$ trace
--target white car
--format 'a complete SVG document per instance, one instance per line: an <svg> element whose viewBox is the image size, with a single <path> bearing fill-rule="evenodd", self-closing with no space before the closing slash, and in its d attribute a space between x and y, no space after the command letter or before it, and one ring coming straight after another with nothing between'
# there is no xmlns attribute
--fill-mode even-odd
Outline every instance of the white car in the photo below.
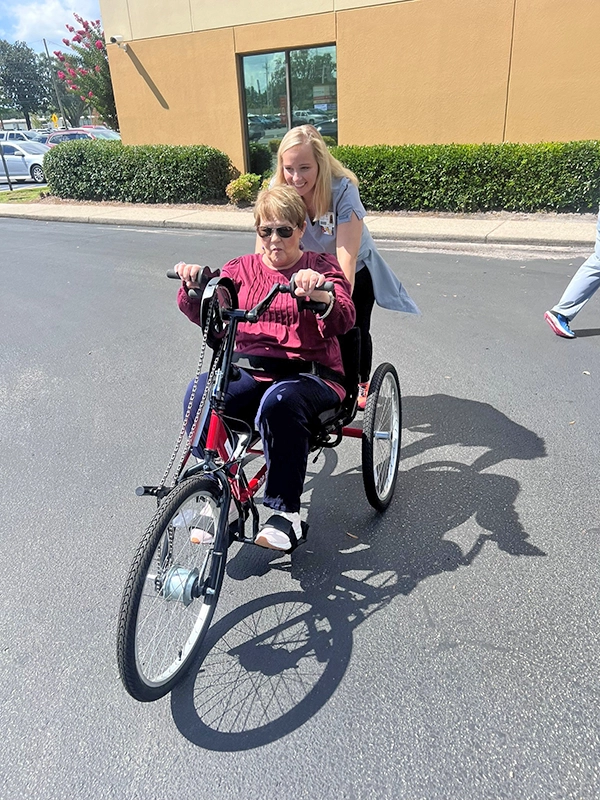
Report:
<svg viewBox="0 0 600 800"><path fill-rule="evenodd" d="M308 110L293 111L293 118L294 124L310 124L314 125L323 122L328 121L329 118L327 114L317 110L308 111Z"/></svg>
<svg viewBox="0 0 600 800"><path fill-rule="evenodd" d="M30 140L30 138L25 131L18 130L14 131L6 131L2 130L4 131L0 131L0 141L12 141L16 140L21 141L26 141Z"/></svg>
<svg viewBox="0 0 600 800"><path fill-rule="evenodd" d="M37 183L43 183L45 179L43 164L44 155L50 148L45 145L31 141L12 141L8 142L0 141L10 180L21 181L30 179ZM0 180L6 180L5 167L0 157Z"/></svg>

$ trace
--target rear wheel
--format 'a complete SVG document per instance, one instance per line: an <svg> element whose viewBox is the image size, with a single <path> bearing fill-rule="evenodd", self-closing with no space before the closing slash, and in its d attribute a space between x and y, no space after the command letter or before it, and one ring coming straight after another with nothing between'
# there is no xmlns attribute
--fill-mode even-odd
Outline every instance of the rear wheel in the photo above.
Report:
<svg viewBox="0 0 600 800"><path fill-rule="evenodd" d="M227 512L223 510L221 489L214 480L200 475L182 481L165 499L157 511L140 543L127 579L119 615L117 654L120 675L126 690L136 699L143 702L156 700L168 693L183 676L185 670L196 654L209 627L215 610L223 578L227 552ZM191 529L204 532L201 544L190 542ZM223 530L218 535L219 521Z"/></svg>
<svg viewBox="0 0 600 800"><path fill-rule="evenodd" d="M45 176L42 167L38 165L33 165L30 170L31 178L37 183L43 183L45 180Z"/></svg>
<svg viewBox="0 0 600 800"><path fill-rule="evenodd" d="M370 504L379 511L385 510L391 501L396 484L400 450L401 420L401 399L399 381L395 368L390 363L384 363L378 366L370 382L368 396L363 420L362 457L363 480L367 498Z"/></svg>

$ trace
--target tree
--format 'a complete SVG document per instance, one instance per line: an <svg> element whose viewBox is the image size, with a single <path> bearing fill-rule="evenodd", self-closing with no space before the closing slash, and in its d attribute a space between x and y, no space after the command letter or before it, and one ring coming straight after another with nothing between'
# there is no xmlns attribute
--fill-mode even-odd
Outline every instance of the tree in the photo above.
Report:
<svg viewBox="0 0 600 800"><path fill-rule="evenodd" d="M63 66L55 55L49 59L44 58L44 70L47 77L49 89L49 101L47 110L51 113L55 113L60 116L64 114L65 120L70 126L75 127L79 126L81 116L85 113L86 107L89 102L89 98L82 98L79 94L69 91L65 83L56 78L58 72ZM60 100L60 104L57 99L57 93ZM51 80L54 74L55 80Z"/></svg>
<svg viewBox="0 0 600 800"><path fill-rule="evenodd" d="M314 104L314 87L324 85L335 85L336 79L336 68L334 58L329 51L322 52L319 47L315 50L307 49L297 50L290 53L291 96L293 109L311 109ZM269 90L274 97L286 94L285 62L280 61L273 70L270 81Z"/></svg>
<svg viewBox="0 0 600 800"><path fill-rule="evenodd" d="M105 42L100 20L89 22L77 14L73 14L80 28L66 25L68 31L73 34L71 39L63 38L64 44L72 49L70 54L59 51L53 51L60 64L60 68L57 72L57 76L66 89L67 93L79 97L82 102L95 109L103 120L111 127L118 130L118 120Z"/></svg>
<svg viewBox="0 0 600 800"><path fill-rule="evenodd" d="M0 93L4 98L6 104L19 109L25 118L28 129L31 128L30 114L37 111L48 104L48 88L39 56L23 42L16 42L12 44L4 40L0 40Z"/></svg>

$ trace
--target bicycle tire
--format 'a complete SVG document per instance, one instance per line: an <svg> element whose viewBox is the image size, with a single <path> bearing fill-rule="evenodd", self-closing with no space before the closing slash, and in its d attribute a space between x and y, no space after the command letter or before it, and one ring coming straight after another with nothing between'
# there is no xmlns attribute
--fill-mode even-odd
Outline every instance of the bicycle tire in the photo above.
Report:
<svg viewBox="0 0 600 800"><path fill-rule="evenodd" d="M392 500L397 479L400 452L401 424L402 419L400 386L396 370L392 364L385 362L378 366L371 380L363 420L362 451L362 467L364 488L369 504L379 511L384 511Z"/></svg>
<svg viewBox="0 0 600 800"><path fill-rule="evenodd" d="M223 520L222 490L214 479L203 476L194 476L183 481L171 491L158 508L138 547L126 581L118 617L117 660L121 679L128 693L139 702L151 702L163 697L181 680L198 651L212 620L222 584L227 556L227 519ZM198 525L200 519L203 528L216 537L212 542L195 544L190 541L190 530Z"/></svg>

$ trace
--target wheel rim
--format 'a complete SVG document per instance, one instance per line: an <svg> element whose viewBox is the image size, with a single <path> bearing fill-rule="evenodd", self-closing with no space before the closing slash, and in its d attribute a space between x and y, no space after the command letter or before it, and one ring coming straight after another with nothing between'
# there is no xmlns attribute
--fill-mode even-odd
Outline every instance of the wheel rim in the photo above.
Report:
<svg viewBox="0 0 600 800"><path fill-rule="evenodd" d="M378 394L373 426L373 475L377 494L380 499L385 499L393 486L397 469L400 431L400 413L398 389L392 374L388 372L384 377Z"/></svg>
<svg viewBox="0 0 600 800"><path fill-rule="evenodd" d="M138 672L148 686L160 686L170 679L184 664L200 634L211 608L211 599L205 585L211 570L213 544L193 544L190 540L191 530L200 526L212 536L216 534L219 512L214 499L209 493L195 493L181 504L173 515L153 555L144 579L137 616L135 638L135 655Z"/></svg>
<svg viewBox="0 0 600 800"><path fill-rule="evenodd" d="M35 165L32 169L32 176L35 182L43 182L44 178L43 170L39 167Z"/></svg>

